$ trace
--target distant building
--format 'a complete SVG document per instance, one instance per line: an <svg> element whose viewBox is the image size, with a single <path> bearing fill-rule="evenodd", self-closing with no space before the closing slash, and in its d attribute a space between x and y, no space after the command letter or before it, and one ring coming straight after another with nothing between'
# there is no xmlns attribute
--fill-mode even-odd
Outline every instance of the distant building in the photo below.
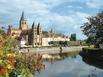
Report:
<svg viewBox="0 0 103 77"><path fill-rule="evenodd" d="M72 41L76 41L76 33L72 33L74 34L71 34L70 40Z"/></svg>
<svg viewBox="0 0 103 77"><path fill-rule="evenodd" d="M8 32L9 32L12 37L17 39L20 40L20 44L22 41L24 45L24 40L26 45L30 45L34 47L49 46L53 45L49 42L62 41L69 41L70 39L63 35L62 34L54 33L52 29L51 30L50 32L44 31L43 32L40 24L39 22L36 26L35 22L34 21L31 28L28 27L28 24L26 18L24 17L24 13L23 11L19 22L19 28L17 29L15 29L9 26Z"/></svg>

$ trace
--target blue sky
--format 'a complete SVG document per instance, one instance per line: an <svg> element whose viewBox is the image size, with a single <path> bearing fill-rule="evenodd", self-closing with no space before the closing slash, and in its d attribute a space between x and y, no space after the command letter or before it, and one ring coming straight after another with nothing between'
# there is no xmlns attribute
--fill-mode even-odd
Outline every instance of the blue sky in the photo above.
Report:
<svg viewBox="0 0 103 77"><path fill-rule="evenodd" d="M7 27L7 25L13 25L13 27L18 27L19 23L19 21L22 11L26 12L25 13L25 16L28 21L29 27L31 27L31 24L35 21L36 25L39 21L40 22L43 30L47 30L48 32L52 27L55 32L57 32L62 33L68 35L69 37L71 33L76 33L77 35L77 39L84 39L86 38L82 33L80 26L82 26L84 22L88 21L87 20L86 18L90 16L96 15L98 12L102 10L103 5L103 1L101 0L0 0L0 26L4 26Z"/></svg>

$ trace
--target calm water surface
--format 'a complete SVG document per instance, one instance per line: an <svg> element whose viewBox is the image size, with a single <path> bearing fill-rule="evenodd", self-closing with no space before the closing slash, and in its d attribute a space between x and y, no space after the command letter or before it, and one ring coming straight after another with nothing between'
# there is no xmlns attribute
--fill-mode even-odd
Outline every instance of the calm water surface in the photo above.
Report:
<svg viewBox="0 0 103 77"><path fill-rule="evenodd" d="M46 67L45 69L40 71L40 73L37 72L36 75L36 77L103 77L103 70L95 67L91 65L87 64L84 62L83 61L81 56L77 55L73 56L74 55L70 56L69 54L69 56L62 60L56 61L51 62L53 63L46 61L43 63L47 66Z"/></svg>

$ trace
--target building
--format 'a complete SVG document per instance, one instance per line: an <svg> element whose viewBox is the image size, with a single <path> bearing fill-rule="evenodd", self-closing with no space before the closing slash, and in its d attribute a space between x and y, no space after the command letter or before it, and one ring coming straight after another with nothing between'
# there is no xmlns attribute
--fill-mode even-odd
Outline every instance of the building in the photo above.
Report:
<svg viewBox="0 0 103 77"><path fill-rule="evenodd" d="M24 13L23 11L19 22L19 28L17 29L15 29L11 27L10 26L8 30L12 37L15 38L20 39L20 42L22 38L25 39L25 43L28 45L37 46L42 46L42 29L41 31L40 23L37 24L39 25L35 25L35 24L33 21L32 28L29 28L28 25L26 18L24 17Z"/></svg>
<svg viewBox="0 0 103 77"><path fill-rule="evenodd" d="M23 41L23 45L24 44L24 40L26 45L30 45L34 47L49 46L53 45L49 42L62 41L69 41L69 38L61 37L64 35L60 34L54 33L52 29L50 29L52 30L48 32L46 31L42 31L42 29L40 23L39 23L36 25L34 21L31 28L29 28L29 27L26 19L24 15L24 13L23 11L19 22L19 28L17 29L15 29L10 26L9 27L8 31L12 37L17 39L21 41Z"/></svg>

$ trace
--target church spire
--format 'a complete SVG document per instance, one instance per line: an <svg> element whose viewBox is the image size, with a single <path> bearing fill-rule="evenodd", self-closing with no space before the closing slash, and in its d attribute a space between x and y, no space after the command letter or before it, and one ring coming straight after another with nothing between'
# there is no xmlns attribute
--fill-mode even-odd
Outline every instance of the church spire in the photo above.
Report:
<svg viewBox="0 0 103 77"><path fill-rule="evenodd" d="M40 22L39 22L37 27L39 28L40 26Z"/></svg>
<svg viewBox="0 0 103 77"><path fill-rule="evenodd" d="M23 10L20 20L19 25L19 29L24 30L28 29L28 26L27 21L24 16L24 12Z"/></svg>
<svg viewBox="0 0 103 77"><path fill-rule="evenodd" d="M24 12L23 10L21 17L20 21L21 20L25 20L24 13Z"/></svg>
<svg viewBox="0 0 103 77"><path fill-rule="evenodd" d="M40 33L40 23L39 21L37 28L37 35L41 34Z"/></svg>
<svg viewBox="0 0 103 77"><path fill-rule="evenodd" d="M33 22L32 27L33 30L35 26L35 22Z"/></svg>

